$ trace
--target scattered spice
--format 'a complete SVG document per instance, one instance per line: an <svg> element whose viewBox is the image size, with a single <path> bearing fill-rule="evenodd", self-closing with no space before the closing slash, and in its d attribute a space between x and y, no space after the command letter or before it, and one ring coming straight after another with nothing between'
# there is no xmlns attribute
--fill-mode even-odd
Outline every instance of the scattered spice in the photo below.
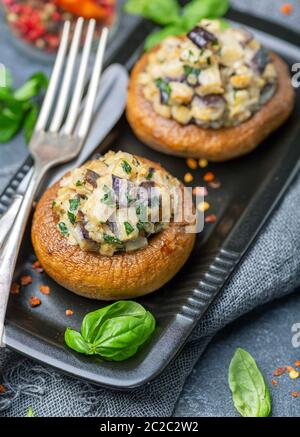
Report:
<svg viewBox="0 0 300 437"><path fill-rule="evenodd" d="M284 3L281 7L281 13L284 15L290 15L293 11L293 5L290 3Z"/></svg>
<svg viewBox="0 0 300 437"><path fill-rule="evenodd" d="M2 394L6 392L7 390L5 386L1 384L0 385L0 394Z"/></svg>
<svg viewBox="0 0 300 437"><path fill-rule="evenodd" d="M39 261L35 261L32 265L33 270L34 269L42 267L41 266Z"/></svg>
<svg viewBox="0 0 300 437"><path fill-rule="evenodd" d="M215 176L213 172L207 172L204 176L204 178L203 176L204 181L208 182L212 182L215 178Z"/></svg>
<svg viewBox="0 0 300 437"><path fill-rule="evenodd" d="M30 298L29 301L30 306L33 307L33 308L38 306L41 305L41 301L38 297L34 296Z"/></svg>
<svg viewBox="0 0 300 437"><path fill-rule="evenodd" d="M186 173L184 176L184 182L186 183L188 183L192 182L194 178L192 174L190 173Z"/></svg>
<svg viewBox="0 0 300 437"><path fill-rule="evenodd" d="M210 188L215 189L219 189L221 187L221 183L218 181L213 181L208 184Z"/></svg>
<svg viewBox="0 0 300 437"><path fill-rule="evenodd" d="M197 195L202 196L204 197L208 195L208 191L207 191L206 187L194 187L192 192L195 196Z"/></svg>
<svg viewBox="0 0 300 437"><path fill-rule="evenodd" d="M297 367L300 368L300 361L297 361L293 364Z"/></svg>
<svg viewBox="0 0 300 437"><path fill-rule="evenodd" d="M205 217L205 222L208 223L215 223L217 220L217 218L215 214L211 214Z"/></svg>
<svg viewBox="0 0 300 437"><path fill-rule="evenodd" d="M209 162L205 159L200 159L198 162L200 168L204 168L207 167L208 163Z"/></svg>
<svg viewBox="0 0 300 437"><path fill-rule="evenodd" d="M198 164L196 160L192 158L190 158L186 160L186 163L189 168L193 170L196 170L198 166Z"/></svg>
<svg viewBox="0 0 300 437"><path fill-rule="evenodd" d="M22 286L26 286L32 283L32 277L29 275L25 275L21 277L20 281Z"/></svg>
<svg viewBox="0 0 300 437"><path fill-rule="evenodd" d="M291 369L293 370L289 371L289 377L292 379L297 379L299 376L299 372L295 371L297 370Z"/></svg>
<svg viewBox="0 0 300 437"><path fill-rule="evenodd" d="M286 367L279 367L274 371L273 376L280 376L286 373L287 369Z"/></svg>
<svg viewBox="0 0 300 437"><path fill-rule="evenodd" d="M11 291L11 294L15 295L19 294L20 289L20 285L19 284L14 282L13 284L12 282L10 293Z"/></svg>
<svg viewBox="0 0 300 437"><path fill-rule="evenodd" d="M299 392L295 391L293 391L292 390L291 395L293 398L298 398L299 396Z"/></svg>
<svg viewBox="0 0 300 437"><path fill-rule="evenodd" d="M277 384L278 386L278 382L276 380L272 379L271 381L272 385L276 386Z"/></svg>
<svg viewBox="0 0 300 437"><path fill-rule="evenodd" d="M205 202L200 202L197 207L200 212L204 212L208 210L210 208L210 204L208 202L204 201Z"/></svg>
<svg viewBox="0 0 300 437"><path fill-rule="evenodd" d="M67 309L65 312L66 316L72 316L74 313L74 311L70 309Z"/></svg>
<svg viewBox="0 0 300 437"><path fill-rule="evenodd" d="M293 367L288 365L287 367L286 365L286 369L288 372L292 372L290 371L294 370Z"/></svg>
<svg viewBox="0 0 300 437"><path fill-rule="evenodd" d="M40 292L45 295L49 295L51 291L49 286L45 285L40 285L39 288Z"/></svg>

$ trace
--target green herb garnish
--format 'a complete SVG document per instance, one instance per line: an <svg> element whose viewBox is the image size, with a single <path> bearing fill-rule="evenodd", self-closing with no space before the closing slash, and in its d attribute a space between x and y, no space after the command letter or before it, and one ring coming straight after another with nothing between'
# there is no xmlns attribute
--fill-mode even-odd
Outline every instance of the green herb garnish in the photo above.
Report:
<svg viewBox="0 0 300 437"><path fill-rule="evenodd" d="M116 237L110 235L104 234L103 238L106 243L111 244L120 244L120 245L122 244L121 240L120 240Z"/></svg>
<svg viewBox="0 0 300 437"><path fill-rule="evenodd" d="M155 46L168 36L174 36L187 33L197 25L201 19L205 18L212 19L219 18L225 15L229 7L229 0L190 0L185 6L181 8L178 0L127 0L125 7L125 11L129 13L142 16L164 27L161 29L152 33L146 38L145 49L148 50Z"/></svg>
<svg viewBox="0 0 300 437"><path fill-rule="evenodd" d="M155 83L158 89L169 98L172 90L170 84L165 80L161 78L159 78L155 80Z"/></svg>
<svg viewBox="0 0 300 437"><path fill-rule="evenodd" d="M98 355L106 359L113 361L123 361L135 355L138 350L150 337L154 332L156 323L153 315L138 303L131 301L119 301L103 308L87 314L84 318L82 323L80 332L75 331L70 328L66 329L64 338L67 345L69 347L77 352L87 355Z"/></svg>
<svg viewBox="0 0 300 437"><path fill-rule="evenodd" d="M71 211L76 211L78 209L80 202L80 198L75 197L75 198L69 200L70 210Z"/></svg>
<svg viewBox="0 0 300 437"><path fill-rule="evenodd" d="M265 417L270 415L271 409L271 402L269 390L261 373L251 355L245 350L238 348L235 353L231 361L229 368L229 375L228 379L235 407L243 417Z"/></svg>
<svg viewBox="0 0 300 437"><path fill-rule="evenodd" d="M125 160L123 160L122 165L122 167L125 172L125 173L130 174L132 169L132 168L129 163Z"/></svg>
<svg viewBox="0 0 300 437"><path fill-rule="evenodd" d="M199 76L201 70L197 68L194 68L188 65L184 65L184 72L186 76L192 75Z"/></svg>
<svg viewBox="0 0 300 437"><path fill-rule="evenodd" d="M65 223L63 222L59 222L58 225L60 231L63 236L68 236L69 234L68 228L67 227Z"/></svg>
<svg viewBox="0 0 300 437"><path fill-rule="evenodd" d="M36 100L40 93L46 89L49 81L43 73L37 73L25 82L23 86L16 90L13 89L13 86L10 72L4 68L0 68L0 142L8 142L19 130L23 128L25 141L29 142L33 133L39 110Z"/></svg>
<svg viewBox="0 0 300 437"><path fill-rule="evenodd" d="M78 180L77 180L75 185L78 187L82 186L83 185L82 181Z"/></svg>
<svg viewBox="0 0 300 437"><path fill-rule="evenodd" d="M134 227L128 222L124 222L124 225L127 236L131 234L134 230Z"/></svg>
<svg viewBox="0 0 300 437"><path fill-rule="evenodd" d="M112 189L110 188L106 185L104 185L103 188L103 190L105 193L102 199L101 198L101 202L107 205L108 206L114 206L115 204L115 195Z"/></svg>
<svg viewBox="0 0 300 437"><path fill-rule="evenodd" d="M74 225L76 221L76 217L75 214L70 211L68 211L68 217L71 223L72 224Z"/></svg>
<svg viewBox="0 0 300 437"><path fill-rule="evenodd" d="M143 232L145 229L144 223L143 223L140 221L139 221L136 226L137 226L137 229L141 232Z"/></svg>
<svg viewBox="0 0 300 437"><path fill-rule="evenodd" d="M56 201L54 200L53 200L51 206L52 210L56 205Z"/></svg>

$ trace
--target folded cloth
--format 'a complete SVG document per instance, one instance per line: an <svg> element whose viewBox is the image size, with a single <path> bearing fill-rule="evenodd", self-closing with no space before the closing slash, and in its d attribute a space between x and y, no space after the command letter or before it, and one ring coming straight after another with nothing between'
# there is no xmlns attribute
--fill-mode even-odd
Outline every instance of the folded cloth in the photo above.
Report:
<svg viewBox="0 0 300 437"><path fill-rule="evenodd" d="M184 384L196 361L200 358L213 335L228 323L257 306L290 293L300 284L300 210L300 177L298 176L291 186L277 210L261 232L259 236L226 286L197 327L183 351L156 380L142 387L129 392L117 392L100 388L66 376L6 349L0 351L0 384L4 384L6 392L0 395L0 416L25 416L30 405L37 416L170 416ZM0 189L3 188L7 175L2 178L0 169ZM234 0L234 4L245 3L240 0Z"/></svg>

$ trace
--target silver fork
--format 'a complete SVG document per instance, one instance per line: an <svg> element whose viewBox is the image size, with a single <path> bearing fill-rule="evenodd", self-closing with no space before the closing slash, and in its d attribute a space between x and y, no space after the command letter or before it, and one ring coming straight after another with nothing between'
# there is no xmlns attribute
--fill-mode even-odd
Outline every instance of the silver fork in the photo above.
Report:
<svg viewBox="0 0 300 437"><path fill-rule="evenodd" d="M44 177L49 169L59 164L65 163L75 158L81 149L90 126L98 86L102 70L104 54L109 30L105 27L102 32L97 51L82 114L79 125L77 126L78 113L82 102L85 80L91 49L96 21L90 19L83 48L78 73L75 67L84 22L83 18L79 18L76 24L68 55L68 43L70 31L70 21L65 23L60 44L48 88L36 125L34 133L29 145L30 152L34 160L34 166L33 173L18 214L0 255L0 346L4 346L3 338L5 315L15 266L22 239L36 193ZM72 82L77 73L72 99L68 111L67 104ZM54 101L60 82L66 57L68 56L56 105ZM50 128L46 128L50 122Z"/></svg>

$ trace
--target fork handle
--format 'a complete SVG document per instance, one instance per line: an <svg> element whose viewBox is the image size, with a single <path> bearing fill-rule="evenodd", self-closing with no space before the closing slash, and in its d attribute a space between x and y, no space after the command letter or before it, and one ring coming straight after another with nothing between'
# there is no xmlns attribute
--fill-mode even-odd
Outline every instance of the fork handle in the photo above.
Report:
<svg viewBox="0 0 300 437"><path fill-rule="evenodd" d="M13 224L18 212L23 199L23 195L19 194L15 194L13 197L12 202L6 212L1 216L0 221L0 250L3 245L8 234Z"/></svg>
<svg viewBox="0 0 300 437"><path fill-rule="evenodd" d="M33 174L22 202L18 213L0 254L0 347L6 346L3 343L4 324L7 305L15 267L21 243L28 219L32 208L32 204L37 190L48 168L43 165L35 164Z"/></svg>

